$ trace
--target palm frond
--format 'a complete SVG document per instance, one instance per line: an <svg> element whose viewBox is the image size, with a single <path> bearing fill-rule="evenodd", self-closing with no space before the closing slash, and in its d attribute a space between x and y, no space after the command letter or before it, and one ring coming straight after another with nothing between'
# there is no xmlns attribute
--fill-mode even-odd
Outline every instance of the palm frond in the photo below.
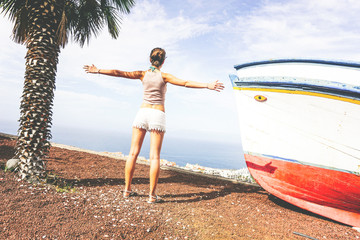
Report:
<svg viewBox="0 0 360 240"><path fill-rule="evenodd" d="M93 35L97 36L100 31L103 27L104 23L104 20L99 3L95 0L82 0L79 5L77 9L77 14L76 19L73 23L73 27L72 32L74 40L82 46L86 43L85 42L89 43L90 36Z"/></svg>
<svg viewBox="0 0 360 240"><path fill-rule="evenodd" d="M13 38L15 42L19 43L23 43L26 41L28 34L29 25L28 18L28 10L27 6L23 6L21 10L18 11L15 15L15 23L13 29Z"/></svg>
<svg viewBox="0 0 360 240"><path fill-rule="evenodd" d="M121 15L130 13L130 9L135 5L135 0L62 0L63 8L61 11L61 17L56 32L58 44L64 48L67 43L70 36L82 46L86 43L89 43L90 38L93 34L96 38L106 24L109 33L113 38L117 38L120 31ZM0 8L4 14L9 16L10 20L14 22L13 37L16 42L23 43L26 41L30 24L27 17L30 10L30 8L26 5L31 4L32 0L0 0Z"/></svg>
<svg viewBox="0 0 360 240"><path fill-rule="evenodd" d="M69 29L70 22L71 22L75 15L74 11L76 6L74 2L70 1L65 1L63 8L61 12L61 16L57 31L56 31L58 42L61 47L65 47L68 41Z"/></svg>
<svg viewBox="0 0 360 240"><path fill-rule="evenodd" d="M118 37L120 29L121 17L118 16L117 9L114 7L110 5L106 5L108 4L108 1L104 0L102 1L101 2L101 9L108 27L108 31L111 36L116 39Z"/></svg>
<svg viewBox="0 0 360 240"><path fill-rule="evenodd" d="M13 33L13 38L15 42L20 43L24 43L26 40L28 33L29 24L27 16L28 16L28 7L27 5L28 1L5 0L1 0L0 3L0 7L5 15L8 15L9 19L13 22L14 22Z"/></svg>
<svg viewBox="0 0 360 240"><path fill-rule="evenodd" d="M115 5L116 9L120 11L122 13L126 13L126 14L130 13L130 9L135 5L135 1L133 0L108 0L108 1L111 5Z"/></svg>
<svg viewBox="0 0 360 240"><path fill-rule="evenodd" d="M74 40L82 46L86 43L85 42L89 43L90 38L93 34L96 37L103 28L106 23L108 31L113 38L117 38L119 34L120 28L121 19L120 14L126 14L130 12L131 7L134 7L135 1L133 0L80 0L78 7L77 21L72 23L72 32Z"/></svg>
<svg viewBox="0 0 360 240"><path fill-rule="evenodd" d="M14 17L19 9L20 9L25 5L27 1L6 0L5 0L1 0L0 3L0 7L5 15L9 15L10 20L14 21Z"/></svg>

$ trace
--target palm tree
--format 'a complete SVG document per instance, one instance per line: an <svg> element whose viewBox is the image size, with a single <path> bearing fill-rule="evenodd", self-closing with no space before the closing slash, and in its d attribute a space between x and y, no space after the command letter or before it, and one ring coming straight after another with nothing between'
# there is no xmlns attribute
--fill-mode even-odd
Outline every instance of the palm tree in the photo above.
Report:
<svg viewBox="0 0 360 240"><path fill-rule="evenodd" d="M21 179L35 180L44 178L46 174L46 158L50 148L52 113L52 109L58 60L61 47L65 47L70 37L81 46L89 42L91 35L97 35L106 24L111 36L117 39L120 27L121 14L127 14L134 5L134 0L0 0L0 9L14 22L13 35L14 41L25 45L27 49L25 77L24 85L20 108L20 126L18 132L15 157L20 160L18 166L19 174Z"/></svg>

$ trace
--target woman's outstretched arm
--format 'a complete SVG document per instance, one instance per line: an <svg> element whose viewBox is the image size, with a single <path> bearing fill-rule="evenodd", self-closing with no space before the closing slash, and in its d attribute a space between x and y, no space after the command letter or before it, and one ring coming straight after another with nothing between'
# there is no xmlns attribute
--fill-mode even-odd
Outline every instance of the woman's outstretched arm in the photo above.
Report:
<svg viewBox="0 0 360 240"><path fill-rule="evenodd" d="M144 76L144 72L142 71L138 71L128 72L114 69L110 70L104 69L98 69L95 65L91 64L93 65L86 65L83 67L87 73L100 74L108 75L111 76L127 78L134 79L140 79L142 80Z"/></svg>
<svg viewBox="0 0 360 240"><path fill-rule="evenodd" d="M218 91L219 92L224 89L224 87L223 83L216 81L209 83L204 83L193 81L188 81L180 79L170 74L166 73L162 73L162 75L165 81L175 85L187 87L192 88L206 88L212 90Z"/></svg>

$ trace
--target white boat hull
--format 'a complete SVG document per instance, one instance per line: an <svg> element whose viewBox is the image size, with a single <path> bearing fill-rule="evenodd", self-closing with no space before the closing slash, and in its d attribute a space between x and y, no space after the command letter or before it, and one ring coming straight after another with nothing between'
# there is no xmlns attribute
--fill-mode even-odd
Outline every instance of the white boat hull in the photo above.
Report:
<svg viewBox="0 0 360 240"><path fill-rule="evenodd" d="M243 147L244 152L258 153L266 155L294 160L308 164L360 173L360 154L359 150L360 122L360 109L358 105L346 102L312 96L272 92L243 90L244 91L236 91L236 96L238 104L238 108ZM264 103L259 103L253 99L258 95L265 96L268 100Z"/></svg>

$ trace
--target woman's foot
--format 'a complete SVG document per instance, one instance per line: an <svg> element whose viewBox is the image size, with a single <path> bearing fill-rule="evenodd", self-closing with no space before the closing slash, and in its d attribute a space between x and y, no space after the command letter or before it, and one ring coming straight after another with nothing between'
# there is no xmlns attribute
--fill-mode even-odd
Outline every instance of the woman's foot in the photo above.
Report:
<svg viewBox="0 0 360 240"><path fill-rule="evenodd" d="M146 202L150 204L156 203L160 203L165 201L163 200L159 197L157 195L153 196L154 195L149 195L149 200Z"/></svg>
<svg viewBox="0 0 360 240"><path fill-rule="evenodd" d="M137 196L138 194L137 193L132 191L124 190L123 192L123 196L124 198L128 198L133 196Z"/></svg>

